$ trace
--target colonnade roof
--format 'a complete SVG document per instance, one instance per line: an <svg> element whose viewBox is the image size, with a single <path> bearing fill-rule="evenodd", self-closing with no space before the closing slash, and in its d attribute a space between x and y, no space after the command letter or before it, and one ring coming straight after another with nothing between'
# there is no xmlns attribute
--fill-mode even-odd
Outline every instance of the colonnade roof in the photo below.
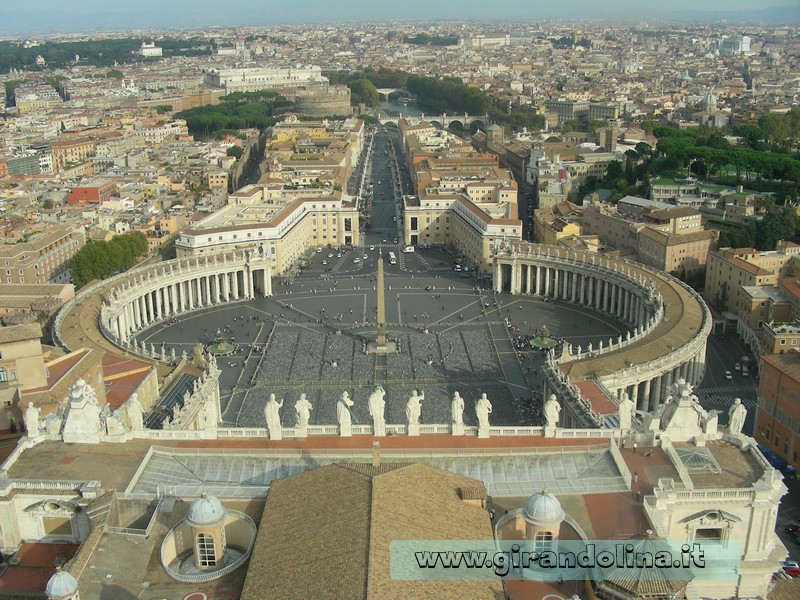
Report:
<svg viewBox="0 0 800 600"><path fill-rule="evenodd" d="M536 251L549 251L551 257L558 255L571 260L576 255L584 260L599 259L596 264L589 265L593 271L607 260L612 264L616 262L619 269L630 270L630 277L641 277L655 284L655 292L662 297L665 316L649 334L618 351L602 354L595 357L562 364L559 369L574 382L584 380L595 374L599 377L608 376L627 368L656 360L685 345L701 334L703 329L705 306L699 298L668 275L627 261L617 261L612 257L602 257L586 253L577 253L568 250L525 243L512 244L514 253L497 257L504 262L525 263L527 258L536 263L536 255L527 257L528 249ZM604 278L604 273L598 273L599 277ZM564 265L568 271L570 265Z"/></svg>
<svg viewBox="0 0 800 600"><path fill-rule="evenodd" d="M573 382L585 379L592 373L602 376L609 375L635 365L643 364L655 360L687 344L702 333L704 321L704 306L689 290L672 281L666 276L633 267L633 271L655 281L655 291L663 298L664 316L654 329L646 336L620 350L595 357L562 365L561 369Z"/></svg>

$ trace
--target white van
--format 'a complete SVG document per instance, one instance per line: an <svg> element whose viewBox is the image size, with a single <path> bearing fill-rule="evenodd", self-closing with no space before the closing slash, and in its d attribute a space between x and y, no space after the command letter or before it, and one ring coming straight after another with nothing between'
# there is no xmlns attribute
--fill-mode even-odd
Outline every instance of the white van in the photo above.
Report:
<svg viewBox="0 0 800 600"><path fill-rule="evenodd" d="M412 253L416 250L415 249L413 245L408 245L403 248L403 253Z"/></svg>

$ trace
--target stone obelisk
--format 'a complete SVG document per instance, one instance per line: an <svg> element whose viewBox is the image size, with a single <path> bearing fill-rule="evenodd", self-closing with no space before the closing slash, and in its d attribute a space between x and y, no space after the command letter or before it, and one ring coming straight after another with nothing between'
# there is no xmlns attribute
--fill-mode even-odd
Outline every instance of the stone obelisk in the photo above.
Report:
<svg viewBox="0 0 800 600"><path fill-rule="evenodd" d="M384 287L384 277L383 266L384 262L381 255L378 260L377 285L377 326L376 349L377 353L387 353L387 340L385 327L386 317Z"/></svg>

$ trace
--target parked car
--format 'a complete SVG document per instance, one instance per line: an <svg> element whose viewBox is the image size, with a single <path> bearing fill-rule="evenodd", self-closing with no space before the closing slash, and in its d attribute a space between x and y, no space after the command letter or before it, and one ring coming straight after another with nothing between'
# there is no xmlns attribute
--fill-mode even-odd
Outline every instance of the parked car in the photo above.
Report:
<svg viewBox="0 0 800 600"><path fill-rule="evenodd" d="M740 371L741 369L742 368L740 363L735 363L734 368L736 371Z"/></svg>
<svg viewBox="0 0 800 600"><path fill-rule="evenodd" d="M781 563L781 570L786 574L792 577L796 577L800 576L800 565L795 561L785 561Z"/></svg>
<svg viewBox="0 0 800 600"><path fill-rule="evenodd" d="M747 367L743 365L741 373L743 377L749 377L749 371Z"/></svg>
<svg viewBox="0 0 800 600"><path fill-rule="evenodd" d="M726 370L725 373L725 378L728 380L732 380L733 378L732 374L730 371Z"/></svg>
<svg viewBox="0 0 800 600"><path fill-rule="evenodd" d="M413 245L408 245L403 248L403 253L413 253L415 250Z"/></svg>

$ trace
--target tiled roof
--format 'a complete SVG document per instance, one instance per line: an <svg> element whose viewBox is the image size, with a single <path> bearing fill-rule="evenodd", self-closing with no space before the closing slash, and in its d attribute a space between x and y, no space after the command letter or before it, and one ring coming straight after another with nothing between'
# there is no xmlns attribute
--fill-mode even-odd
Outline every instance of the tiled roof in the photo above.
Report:
<svg viewBox="0 0 800 600"><path fill-rule="evenodd" d="M273 482L269 493L241 598L262 600L303 598L356 600L360 598L402 599L417 598L434 600L455 598L492 599L502 596L502 585L496 581L404 581L392 579L389 567L391 541L406 539L493 539L487 512L481 507L462 501L459 495L462 488L482 488L482 482L420 464L407 465L382 465L372 475L373 466L330 465Z"/></svg>

